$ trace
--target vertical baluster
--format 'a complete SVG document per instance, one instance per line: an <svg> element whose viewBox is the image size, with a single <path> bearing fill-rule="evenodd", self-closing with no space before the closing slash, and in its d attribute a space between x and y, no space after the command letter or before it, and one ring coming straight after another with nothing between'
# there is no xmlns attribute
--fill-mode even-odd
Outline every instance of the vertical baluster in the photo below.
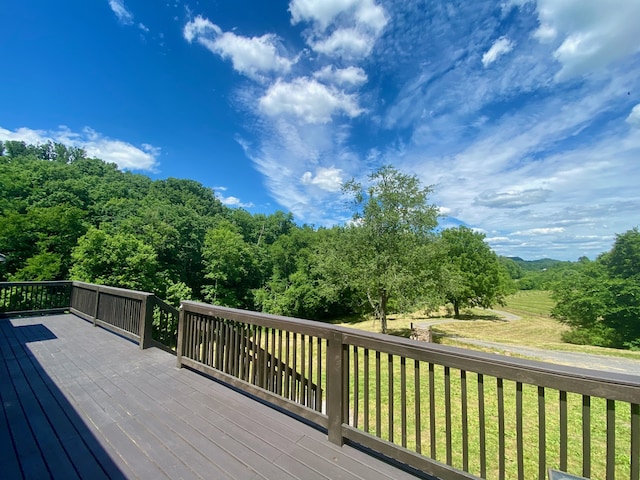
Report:
<svg viewBox="0 0 640 480"><path fill-rule="evenodd" d="M468 463L468 452L469 448L468 429L468 410L467 387L467 375L465 370L461 370L460 374L461 388L461 405L462 439L463 470L468 471L469 468Z"/></svg>
<svg viewBox="0 0 640 480"><path fill-rule="evenodd" d="M255 384L260 387L263 387L262 381L263 377L262 373L264 368L263 365L265 361L264 356L264 351L262 347L262 333L263 327L258 325L257 330L257 343L254 344L254 348L256 352L257 359L255 373Z"/></svg>
<svg viewBox="0 0 640 480"><path fill-rule="evenodd" d="M268 327L264 327L264 340L265 344L262 350L263 356L263 361L261 375L262 378L261 383L262 388L267 389L269 388L269 382L268 378L269 366L271 362L269 351L269 334L270 330Z"/></svg>
<svg viewBox="0 0 640 480"><path fill-rule="evenodd" d="M369 433L370 429L369 418L369 362L369 349L365 347L364 352L364 428L365 432Z"/></svg>
<svg viewBox="0 0 640 480"><path fill-rule="evenodd" d="M407 420L406 397L406 358L403 356L400 357L401 365L401 443L403 447L407 448Z"/></svg>
<svg viewBox="0 0 640 480"><path fill-rule="evenodd" d="M274 383L275 379L276 357L276 329L272 327L271 332L271 349L269 375L269 387L268 387L271 392L275 392L275 387Z"/></svg>
<svg viewBox="0 0 640 480"><path fill-rule="evenodd" d="M238 331L239 339L239 346L238 350L239 354L238 376L241 380L245 380L246 351L245 344L245 340L246 324L242 324L239 328L239 333Z"/></svg>
<svg viewBox="0 0 640 480"><path fill-rule="evenodd" d="M389 408L388 415L388 421L389 441L393 443L394 439L394 398L393 365L393 354L387 354L388 358L388 404Z"/></svg>
<svg viewBox="0 0 640 480"><path fill-rule="evenodd" d="M251 349L252 353L251 360L252 358L251 375L251 383L254 385L258 385L258 378L259 350L258 346L260 341L258 331L262 328L255 325L252 328L252 344Z"/></svg>
<svg viewBox="0 0 640 480"><path fill-rule="evenodd" d="M560 471L567 471L568 445L568 429L567 406L567 392L563 391L560 391L560 414L559 418L560 424L559 426L560 430Z"/></svg>
<svg viewBox="0 0 640 480"><path fill-rule="evenodd" d="M233 357L233 331L232 333L233 326L231 321L225 319L224 323L225 329L225 368L224 372L232 375Z"/></svg>
<svg viewBox="0 0 640 480"><path fill-rule="evenodd" d="M360 392L359 383L359 359L358 348L354 344L353 349L353 359L354 357L353 366L354 397L353 414L353 424L354 428L358 428L359 404L359 390Z"/></svg>
<svg viewBox="0 0 640 480"><path fill-rule="evenodd" d="M280 328L278 331L278 357L277 374L276 391L278 395L282 395L282 385L283 363L283 344L282 346L283 338L283 332Z"/></svg>
<svg viewBox="0 0 640 480"><path fill-rule="evenodd" d="M538 425L539 447L538 445L539 453L539 478L542 479L546 477L546 431L545 388L540 386L538 388Z"/></svg>
<svg viewBox="0 0 640 480"><path fill-rule="evenodd" d="M298 399L299 397L299 403L305 405L307 381L306 374L306 336L303 334L301 334L301 353L300 357L301 361L300 376L300 389Z"/></svg>
<svg viewBox="0 0 640 480"><path fill-rule="evenodd" d="M381 438L381 378L381 364L380 351L376 351L376 384L375 389L376 387L376 436Z"/></svg>
<svg viewBox="0 0 640 480"><path fill-rule="evenodd" d="M634 480L640 479L640 405L636 404L631 404L630 408L631 412L631 461L630 478Z"/></svg>
<svg viewBox="0 0 640 480"><path fill-rule="evenodd" d="M308 365L307 388L307 397L306 406L310 408L312 407L312 400L313 376L313 338L310 334L308 337Z"/></svg>
<svg viewBox="0 0 640 480"><path fill-rule="evenodd" d="M498 432L499 454L499 480L505 480L505 423L504 402L503 379L498 377L497 382L497 390L498 412Z"/></svg>
<svg viewBox="0 0 640 480"><path fill-rule="evenodd" d="M290 332L286 330L285 339L285 368L284 375L285 375L284 382L284 392L283 396L286 398L289 398L290 390L290 374L291 370L290 361Z"/></svg>
<svg viewBox="0 0 640 480"><path fill-rule="evenodd" d="M607 438L606 455L607 459L606 464L606 480L613 480L615 477L615 401L608 399L606 403L607 409Z"/></svg>
<svg viewBox="0 0 640 480"><path fill-rule="evenodd" d="M316 402L316 411L321 412L322 410L322 340L319 336L317 339L317 347L316 360L317 364L316 368L317 374L317 379Z"/></svg>
<svg viewBox="0 0 640 480"><path fill-rule="evenodd" d="M242 354L240 350L240 323L234 321L233 326L233 376L240 378L240 359L242 358Z"/></svg>
<svg viewBox="0 0 640 480"><path fill-rule="evenodd" d="M452 465L452 430L451 419L452 415L451 406L451 390L450 367L446 366L444 367L445 407L445 423L446 445L446 461L448 465Z"/></svg>
<svg viewBox="0 0 640 480"><path fill-rule="evenodd" d="M420 375L420 363L418 360L414 360L414 401L415 423L415 434L416 452L421 455L421 434L422 430L421 419L421 405L420 392L421 388Z"/></svg>
<svg viewBox="0 0 640 480"><path fill-rule="evenodd" d="M518 476L519 479L524 479L524 456L523 451L524 447L523 430L523 386L521 382L516 382L516 436L517 454Z"/></svg>
<svg viewBox="0 0 640 480"><path fill-rule="evenodd" d="M582 476L588 479L591 475L591 421L590 405L591 406L590 396L583 395L582 400L582 421L583 453L583 469Z"/></svg>
<svg viewBox="0 0 640 480"><path fill-rule="evenodd" d="M293 357L292 368L290 377L291 381L291 395L290 399L294 401L298 401L297 392L298 388L297 377L297 351L298 349L297 334L295 331L293 334Z"/></svg>
<svg viewBox="0 0 640 480"><path fill-rule="evenodd" d="M486 438L485 415L484 386L484 379L482 374L477 374L478 394L478 405L479 427L479 438L480 472L481 478L486 478Z"/></svg>
<svg viewBox="0 0 640 480"><path fill-rule="evenodd" d="M436 443L436 415L435 392L435 369L433 363L429 363L429 385L430 419L430 453L432 459L436 459L437 446Z"/></svg>

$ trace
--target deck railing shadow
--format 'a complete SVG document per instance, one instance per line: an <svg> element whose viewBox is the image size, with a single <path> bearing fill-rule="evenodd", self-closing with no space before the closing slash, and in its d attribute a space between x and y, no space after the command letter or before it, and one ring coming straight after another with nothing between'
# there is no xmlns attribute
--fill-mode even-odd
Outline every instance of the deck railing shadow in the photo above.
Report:
<svg viewBox="0 0 640 480"><path fill-rule="evenodd" d="M0 325L0 343L2 347L2 361L0 365L0 394L3 404L0 419L0 434L2 478L83 478L124 480L126 477L102 446L74 408L26 345L32 342L52 341L58 338L43 324L14 326L12 320L1 320Z"/></svg>

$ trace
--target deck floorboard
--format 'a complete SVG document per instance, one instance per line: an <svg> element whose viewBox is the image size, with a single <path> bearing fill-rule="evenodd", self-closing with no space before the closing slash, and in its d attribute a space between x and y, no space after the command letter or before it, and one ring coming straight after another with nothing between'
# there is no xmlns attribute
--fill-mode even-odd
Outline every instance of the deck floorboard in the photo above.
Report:
<svg viewBox="0 0 640 480"><path fill-rule="evenodd" d="M339 447L328 442L326 434L245 395L187 369L176 369L174 356L155 347L141 351L135 344L72 315L53 315L0 320L0 397L3 407L0 417L0 461L3 479L37 478L190 479L281 480L310 479L389 480L418 478L348 445Z"/></svg>

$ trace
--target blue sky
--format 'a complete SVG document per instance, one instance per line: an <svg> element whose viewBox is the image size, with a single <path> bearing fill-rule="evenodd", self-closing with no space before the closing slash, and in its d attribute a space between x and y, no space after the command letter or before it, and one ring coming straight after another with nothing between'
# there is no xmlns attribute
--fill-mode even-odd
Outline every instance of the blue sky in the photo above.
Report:
<svg viewBox="0 0 640 480"><path fill-rule="evenodd" d="M388 163L434 187L432 200L446 216L443 226L463 224L483 232L496 253L530 259L546 257L572 260L609 250L616 235L640 224L640 4L637 0L503 0L494 1L328 0L252 1L26 0L6 3L1 9L0 54L4 66L0 82L0 140L13 139L36 143L51 140L82 146L89 154L156 178L192 178L214 189L223 202L255 212L292 211L297 221L321 226L342 223L350 217L340 193L341 184L353 178L364 182L369 171Z"/></svg>

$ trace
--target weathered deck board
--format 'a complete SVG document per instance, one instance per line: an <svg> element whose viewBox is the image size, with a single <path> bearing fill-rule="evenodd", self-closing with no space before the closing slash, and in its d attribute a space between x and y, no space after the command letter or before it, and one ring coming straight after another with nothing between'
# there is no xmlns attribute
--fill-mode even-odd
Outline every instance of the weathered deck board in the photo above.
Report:
<svg viewBox="0 0 640 480"><path fill-rule="evenodd" d="M158 349L141 350L134 344L70 314L0 321L0 396L3 406L0 416L0 461L3 478L122 478L247 479L407 479L416 477L349 446L339 447L328 442L326 435L301 422L192 371L175 368L175 357Z"/></svg>

